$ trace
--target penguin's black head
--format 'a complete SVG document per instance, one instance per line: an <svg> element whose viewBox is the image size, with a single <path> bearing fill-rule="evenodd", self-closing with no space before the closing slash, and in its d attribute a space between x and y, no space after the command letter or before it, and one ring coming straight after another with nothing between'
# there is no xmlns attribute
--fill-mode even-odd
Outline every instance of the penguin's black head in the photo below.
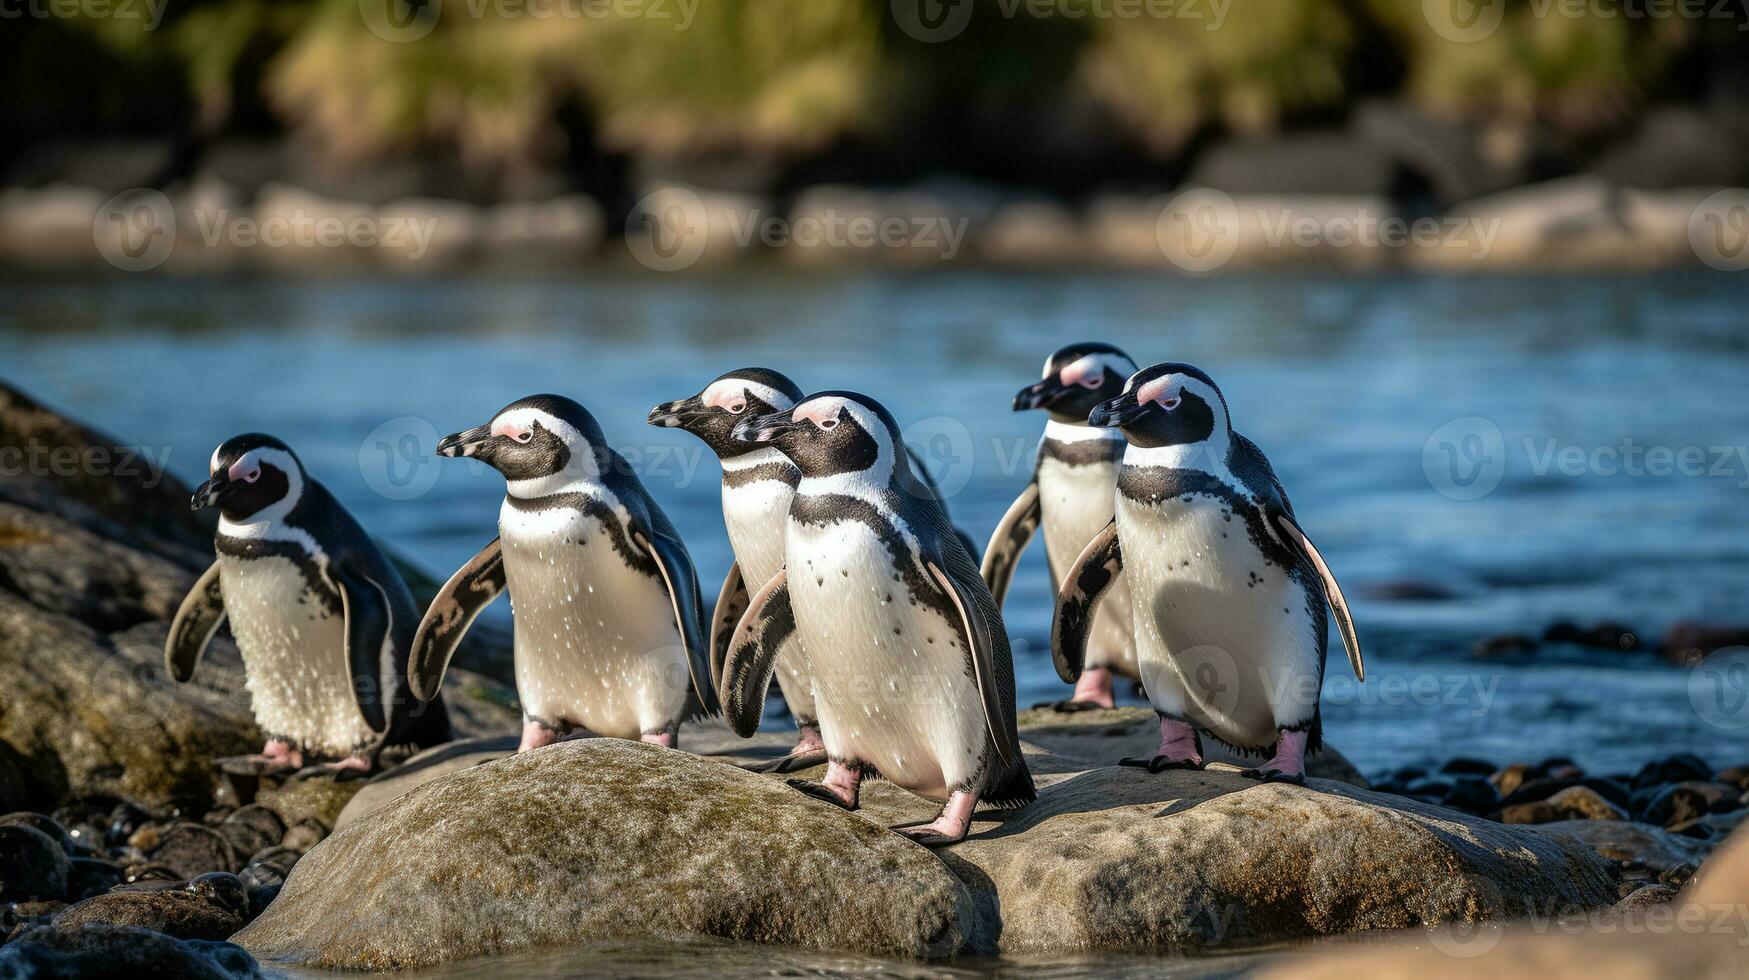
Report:
<svg viewBox="0 0 1749 980"><path fill-rule="evenodd" d="M1145 448L1201 444L1212 440L1224 441L1231 431L1225 399L1211 377L1189 364L1167 362L1141 369L1128 379L1121 394L1096 406L1086 419L1089 426L1121 428L1129 444Z"/></svg>
<svg viewBox="0 0 1749 980"><path fill-rule="evenodd" d="M289 511L301 494L305 479L301 462L286 444L273 436L260 433L246 433L227 440L215 450L209 464L209 480L197 487L190 502L194 511L216 505L227 520L238 522L246 520L277 504L285 502L284 510Z"/></svg>
<svg viewBox="0 0 1749 980"><path fill-rule="evenodd" d="M503 408L486 424L444 437L436 447L440 456L476 458L498 470L509 481L544 481L557 476L594 477L601 472L606 445L598 424L586 409L571 399L551 394L525 397Z"/></svg>
<svg viewBox="0 0 1749 980"><path fill-rule="evenodd" d="M754 417L793 408L802 397L802 392L790 379L777 372L761 368L746 368L727 373L714 380L700 393L685 399L663 403L652 409L647 420L651 425L682 428L703 440L720 458L727 459L762 448L737 441L732 434L735 427L743 418Z"/></svg>
<svg viewBox="0 0 1749 980"><path fill-rule="evenodd" d="M1136 371L1136 366L1129 356L1117 347L1100 342L1084 342L1062 347L1046 360L1041 381L1020 390L1016 395L1013 405L1015 411L1045 408L1054 420L1074 424L1085 424L1089 412L1100 403L1122 392L1125 379Z"/></svg>
<svg viewBox="0 0 1749 980"><path fill-rule="evenodd" d="M733 438L751 448L767 445L777 448L796 464L804 478L871 471L871 481L886 484L896 459L895 447L901 445L893 418L880 404L864 395L846 391L826 391L804 396L793 408L741 419L733 429Z"/></svg>

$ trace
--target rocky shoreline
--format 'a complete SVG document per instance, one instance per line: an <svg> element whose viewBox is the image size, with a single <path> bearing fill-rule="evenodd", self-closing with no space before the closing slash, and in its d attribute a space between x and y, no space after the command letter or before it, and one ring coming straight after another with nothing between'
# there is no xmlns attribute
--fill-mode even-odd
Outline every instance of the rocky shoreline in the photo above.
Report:
<svg viewBox="0 0 1749 980"><path fill-rule="evenodd" d="M1435 938L1494 936L1500 955L1602 957L1615 947L1546 934L1562 921L1587 934L1695 906L1749 900L1749 855L1740 839L1713 855L1749 814L1749 767L1682 755L1658 759L1631 773L1587 773L1567 759L1449 761L1434 770L1402 769L1369 783L1332 749L1313 757L1308 788L1250 782L1222 769L1152 775L1111 763L1152 748L1152 715L1144 709L1022 713L1019 734L1041 791L1037 804L1013 814L981 813L968 840L932 854L886 829L934 815L927 804L882 782L869 785L862 812L844 813L739 767L785 750L781 734L740 741L718 722L686 727L679 752L609 740L576 741L513 757L514 699L502 685L503 637L483 634L445 690L461 740L404 761L369 781L225 775L212 760L258 746L234 646L217 640L198 683L176 686L160 673L165 623L202 562L207 535L173 478L149 489L120 477L43 474L0 479L0 829L0 971L155 970L200 977L257 976L263 965L360 970L410 967L636 935L706 937L919 958L1113 951L1190 954L1295 946L1320 937L1410 929ZM0 387L0 439L84 451L113 441ZM1388 975L1422 967L1421 953L1375 950L1331 953L1330 975ZM1709 935L1658 955L1705 973L1724 941Z"/></svg>
<svg viewBox="0 0 1749 980"><path fill-rule="evenodd" d="M1470 274L1686 268L1741 269L1737 252L1710 232L1749 205L1749 191L1713 185L1646 189L1581 174L1513 188L1430 213L1384 194L1258 193L1187 184L1175 190L1112 190L1076 202L1031 196L987 185L945 180L894 187L820 185L783 198L685 183L649 185L637 203L615 207L581 193L482 204L436 196L406 196L377 201L273 181L249 191L208 175L166 187L109 188L70 183L0 189L0 267L28 273L110 270L186 275L214 274L412 276L484 271L552 274L599 268L669 272L763 262L810 269L860 266L918 268L954 263L1013 268L1112 268L1194 275L1262 270Z"/></svg>

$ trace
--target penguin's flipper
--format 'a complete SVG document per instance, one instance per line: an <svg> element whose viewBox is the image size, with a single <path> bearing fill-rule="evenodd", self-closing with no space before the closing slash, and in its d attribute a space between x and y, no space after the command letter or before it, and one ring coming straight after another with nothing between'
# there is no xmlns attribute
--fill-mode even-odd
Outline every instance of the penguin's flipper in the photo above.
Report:
<svg viewBox="0 0 1749 980"><path fill-rule="evenodd" d="M501 541L496 537L446 581L431 603L418 626L409 656L408 677L414 695L422 701L429 701L437 696L449 664L464 635L474 620L506 587Z"/></svg>
<svg viewBox="0 0 1749 980"><path fill-rule="evenodd" d="M178 683L190 680L213 636L226 617L220 581L219 565L215 562L198 578L176 613L166 639L165 654L167 670Z"/></svg>
<svg viewBox="0 0 1749 980"><path fill-rule="evenodd" d="M737 561L731 564L720 591L711 623L709 640L711 679L720 699L722 694L722 669L734 631L750 602L747 586Z"/></svg>
<svg viewBox="0 0 1749 980"><path fill-rule="evenodd" d="M964 634L963 639L971 656L986 728L1000 757L1013 761L1022 758L1013 724L1004 719L1005 710L992 653L991 626L979 604L963 593L963 587L936 561L928 560L927 569L958 610Z"/></svg>
<svg viewBox="0 0 1749 980"><path fill-rule="evenodd" d="M1277 512L1273 516L1289 542L1295 545L1313 565L1321 579L1327 600L1334 614L1351 666L1357 679L1364 682L1365 668L1362 651L1347 602L1333 573L1319 552L1289 514Z"/></svg>
<svg viewBox="0 0 1749 980"><path fill-rule="evenodd" d="M731 637L722 669L722 702L725 716L733 730L743 737L750 737L756 732L763 713L765 700L776 668L778 652L795 628L785 571L780 570L754 597Z"/></svg>
<svg viewBox="0 0 1749 980"><path fill-rule="evenodd" d="M999 610L1002 606L1020 556L1034 535L1040 523L1042 511L1038 484L1036 478L1030 482L1008 509L994 530L986 547L980 571Z"/></svg>
<svg viewBox="0 0 1749 980"><path fill-rule="evenodd" d="M1067 571L1059 588L1052 624L1052 646L1053 662L1060 677L1067 683L1077 682L1084 668L1087 641L1097 604L1122 571L1122 557L1115 519L1090 541Z"/></svg>
<svg viewBox="0 0 1749 980"><path fill-rule="evenodd" d="M384 697L382 664L385 642L390 640L390 619L387 595L382 587L366 576L350 570L343 570L338 574L345 629L345 651L357 704L364 719L373 731L381 735L389 729L383 702Z"/></svg>
<svg viewBox="0 0 1749 980"><path fill-rule="evenodd" d="M706 713L716 713L718 705L710 653L703 629L702 599L690 557L677 537L663 533L648 534L641 528L633 528L633 541L652 557L667 588L679 632L688 655L690 679L695 695Z"/></svg>

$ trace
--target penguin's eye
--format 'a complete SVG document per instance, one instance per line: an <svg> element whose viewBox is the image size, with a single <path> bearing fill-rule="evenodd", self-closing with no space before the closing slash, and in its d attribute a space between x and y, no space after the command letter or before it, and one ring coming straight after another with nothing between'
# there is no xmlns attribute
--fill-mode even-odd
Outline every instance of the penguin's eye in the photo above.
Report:
<svg viewBox="0 0 1749 980"><path fill-rule="evenodd" d="M1099 375L1095 375L1082 378L1078 383L1083 387L1090 390L1094 390L1100 387L1103 381L1103 376Z"/></svg>
<svg viewBox="0 0 1749 980"><path fill-rule="evenodd" d="M513 439L517 442L523 444L529 443L532 439L533 434L532 431L521 431L513 434Z"/></svg>
<svg viewBox="0 0 1749 980"><path fill-rule="evenodd" d="M732 414L740 414L745 410L746 406L745 401L737 401L726 406L726 410Z"/></svg>
<svg viewBox="0 0 1749 980"><path fill-rule="evenodd" d="M261 475L261 470L257 468L243 474L243 480L248 483L254 483L258 481Z"/></svg>
<svg viewBox="0 0 1749 980"><path fill-rule="evenodd" d="M1179 396L1174 395L1161 401L1162 407L1169 411L1176 409L1179 405L1181 401Z"/></svg>
<svg viewBox="0 0 1749 980"><path fill-rule="evenodd" d="M828 418L817 423L821 429L829 431L837 427L838 423L837 419Z"/></svg>

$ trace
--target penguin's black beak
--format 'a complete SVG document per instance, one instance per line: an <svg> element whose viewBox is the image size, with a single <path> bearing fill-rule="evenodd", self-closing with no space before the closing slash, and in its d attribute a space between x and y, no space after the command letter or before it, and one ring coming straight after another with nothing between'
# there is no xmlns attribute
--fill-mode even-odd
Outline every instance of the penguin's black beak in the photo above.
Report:
<svg viewBox="0 0 1749 980"><path fill-rule="evenodd" d="M196 511L219 505L236 485L225 476L222 472L196 487L191 498L191 510Z"/></svg>
<svg viewBox="0 0 1749 980"><path fill-rule="evenodd" d="M1134 394L1127 392L1117 397L1097 405L1088 416L1087 423L1091 426L1104 428L1121 427L1131 424L1143 415L1145 408L1136 401Z"/></svg>
<svg viewBox="0 0 1749 980"><path fill-rule="evenodd" d="M704 408L697 395L690 398L662 403L652 408L647 417L647 423L654 426L671 428L676 427L687 428Z"/></svg>
<svg viewBox="0 0 1749 980"><path fill-rule="evenodd" d="M489 442L493 438L489 426L480 426L446 436L439 441L436 450L438 455L451 458L476 456Z"/></svg>
<svg viewBox="0 0 1749 980"><path fill-rule="evenodd" d="M1015 396L1013 402L1013 410L1017 412L1049 407L1070 390L1054 375L1021 389Z"/></svg>
<svg viewBox="0 0 1749 980"><path fill-rule="evenodd" d="M780 448L793 441L793 436L800 431L805 424L794 421L787 410L764 415L749 417L737 423L730 436L738 442L749 444L773 444Z"/></svg>

